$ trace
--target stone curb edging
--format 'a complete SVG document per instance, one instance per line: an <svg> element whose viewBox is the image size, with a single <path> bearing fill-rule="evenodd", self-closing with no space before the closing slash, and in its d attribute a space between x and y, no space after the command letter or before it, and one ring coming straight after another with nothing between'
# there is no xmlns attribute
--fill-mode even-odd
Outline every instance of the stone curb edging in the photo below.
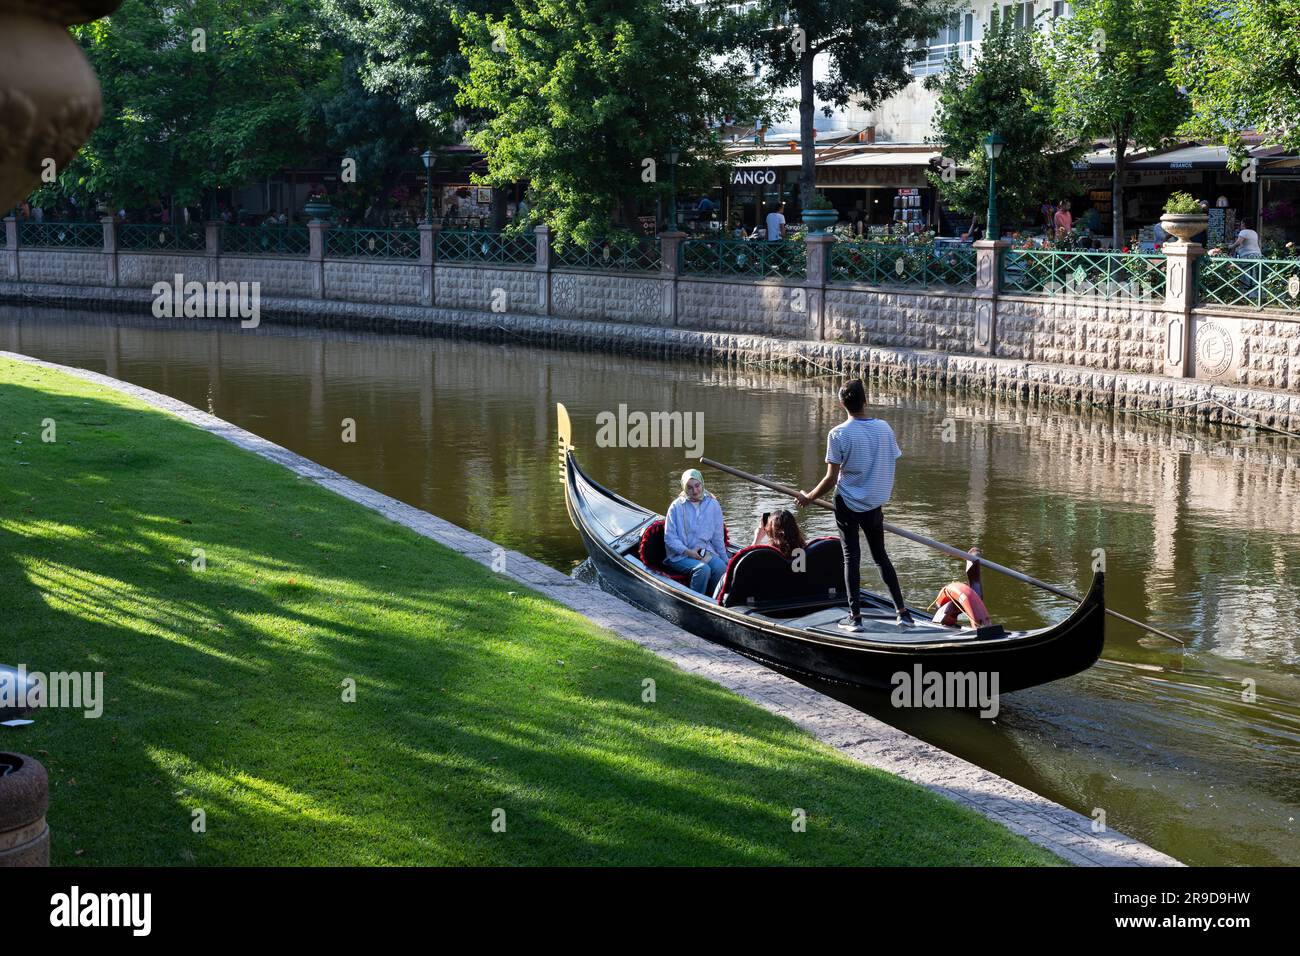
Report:
<svg viewBox="0 0 1300 956"><path fill-rule="evenodd" d="M1092 833L1093 820L824 695L739 654L684 631L648 611L642 611L592 585L585 584L520 553L507 550L504 574L694 675L704 677L786 719L853 760L906 779L977 812L1073 864L1087 866L1183 866L1176 859L1114 831ZM367 487L232 424L165 395L97 373L0 350L0 357L62 372L140 400L277 464L432 540L490 567L504 549L487 539Z"/></svg>
<svg viewBox="0 0 1300 956"><path fill-rule="evenodd" d="M401 333L439 333L540 345L596 349L612 353L695 358L716 362L851 374L935 387L970 388L1029 400L1101 405L1127 411L1149 411L1177 406L1169 416L1199 423L1241 423L1231 410L1256 418L1264 425L1300 432L1300 394L1215 384L1198 380L921 349L777 338L765 336L514 313L494 313L463 309L292 298L262 297L263 322ZM148 289L73 286L0 282L0 302L133 310L151 305L154 296Z"/></svg>

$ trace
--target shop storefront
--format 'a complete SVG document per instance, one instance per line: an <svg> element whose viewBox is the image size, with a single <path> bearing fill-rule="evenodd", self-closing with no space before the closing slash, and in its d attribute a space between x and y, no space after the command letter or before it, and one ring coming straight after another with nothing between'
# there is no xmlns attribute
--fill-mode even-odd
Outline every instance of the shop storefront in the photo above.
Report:
<svg viewBox="0 0 1300 956"><path fill-rule="evenodd" d="M1154 242L1155 226L1171 193L1180 190L1207 204L1210 220L1208 232L1203 241L1212 248L1231 243L1243 219L1254 218L1258 206L1259 194L1254 173L1234 173L1227 170L1228 152L1222 147L1189 146L1154 155L1138 157L1127 163L1123 183L1124 221L1127 245L1145 246ZM1075 222L1106 242L1113 232L1113 158L1095 155L1076 166L1077 174L1086 192L1072 200Z"/></svg>
<svg viewBox="0 0 1300 956"><path fill-rule="evenodd" d="M1266 254L1281 254L1278 250L1289 242L1300 247L1300 158L1286 157L1262 162L1258 168L1260 187L1260 235Z"/></svg>
<svg viewBox="0 0 1300 956"><path fill-rule="evenodd" d="M838 211L841 224L847 223L856 232L917 232L934 227L938 219L934 193L926 175L934 151L927 149L827 149L820 151L816 166L816 188ZM739 226L748 234L764 224L766 215L783 204L785 216L790 225L800 221L801 200L799 195L800 155L791 151L750 158L734 166L729 173L725 207L730 230Z"/></svg>
<svg viewBox="0 0 1300 956"><path fill-rule="evenodd" d="M793 224L799 220L798 183L800 171L798 154L763 157L766 165L742 165L733 167L729 172L723 211L728 234L739 228L747 235L765 224L767 214L782 207L788 223Z"/></svg>

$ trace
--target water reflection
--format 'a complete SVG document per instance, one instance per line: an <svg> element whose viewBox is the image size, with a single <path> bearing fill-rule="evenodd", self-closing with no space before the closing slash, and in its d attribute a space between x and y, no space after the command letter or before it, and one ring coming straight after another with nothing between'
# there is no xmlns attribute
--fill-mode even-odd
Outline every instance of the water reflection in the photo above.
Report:
<svg viewBox="0 0 1300 956"><path fill-rule="evenodd" d="M994 723L954 714L893 711L869 695L833 688L827 691L1087 814L1102 807L1111 825L1192 863L1300 863L1300 653L1292 623L1300 619L1300 444L1282 437L1202 428L1107 410L1080 411L982 396L872 386L869 401L894 427L904 453L889 520L960 546L978 543L991 559L1079 590L1104 552L1109 605L1188 638L1186 652L1112 620L1103 662L1083 676L1011 696ZM568 571L585 557L563 508L555 464L554 402L570 408L580 459L593 476L636 501L665 508L688 461L681 450L600 448L595 441L597 414L618 409L703 413L706 455L807 488L822 473L825 433L839 418L830 378L494 344L265 326L253 332L187 321L162 330L151 320L34 308L0 310L0 347L99 371L176 396L370 485ZM986 598L995 617L1012 626L1037 626L1066 614L1067 601L988 574ZM911 603L924 605L960 568L919 545L893 539L890 550ZM706 475L736 535L747 537L758 514L785 503L776 495L720 474ZM812 532L833 533L830 517L818 511L803 518ZM344 418L356 422L357 442L341 441ZM871 567L863 582L880 586ZM1258 697L1242 698L1252 681Z"/></svg>

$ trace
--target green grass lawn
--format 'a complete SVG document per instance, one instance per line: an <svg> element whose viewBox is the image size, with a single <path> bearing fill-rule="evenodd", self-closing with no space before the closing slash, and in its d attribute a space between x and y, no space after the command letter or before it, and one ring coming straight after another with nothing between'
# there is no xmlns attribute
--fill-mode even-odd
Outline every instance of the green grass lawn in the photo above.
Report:
<svg viewBox="0 0 1300 956"><path fill-rule="evenodd" d="M0 360L0 662L40 671L104 671L106 704L101 719L85 719L79 711L43 710L29 728L0 730L0 748L37 756L50 772L53 863L89 865L610 864L1049 864L1056 858L986 820L890 775L854 764L785 721L702 679L695 678L481 566L196 428L98 386L32 366ZM793 808L807 810L807 832L792 832ZM657 681L657 703L642 703L642 681ZM42 419L55 419L57 442L41 441ZM493 809L505 810L506 832L492 832ZM193 810L206 814L206 833L192 832ZM356 681L356 702L341 700L348 677ZM195 548L206 551L206 571L191 567Z"/></svg>

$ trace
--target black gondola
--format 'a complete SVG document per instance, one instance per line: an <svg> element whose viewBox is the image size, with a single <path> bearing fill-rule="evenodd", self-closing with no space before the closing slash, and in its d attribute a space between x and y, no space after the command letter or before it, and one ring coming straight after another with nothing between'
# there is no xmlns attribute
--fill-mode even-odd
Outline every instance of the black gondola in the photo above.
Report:
<svg viewBox="0 0 1300 956"><path fill-rule="evenodd" d="M880 690L894 689L898 673L950 676L996 674L999 694L1054 681L1084 671L1098 660L1104 644L1104 574L1095 573L1090 589L1070 615L1055 626L1012 632L997 624L965 628L946 627L928 620L928 614L911 608L916 624L899 627L890 600L862 590L863 633L840 632L835 623L847 614L840 542L832 537L809 542L802 571L795 573L773 548L733 548L718 600L692 590L656 566L656 549L662 549L662 516L598 485L581 470L572 449L567 412L559 405L561 464L568 512L602 581L618 595L702 637L727 646L764 663L802 675Z"/></svg>

